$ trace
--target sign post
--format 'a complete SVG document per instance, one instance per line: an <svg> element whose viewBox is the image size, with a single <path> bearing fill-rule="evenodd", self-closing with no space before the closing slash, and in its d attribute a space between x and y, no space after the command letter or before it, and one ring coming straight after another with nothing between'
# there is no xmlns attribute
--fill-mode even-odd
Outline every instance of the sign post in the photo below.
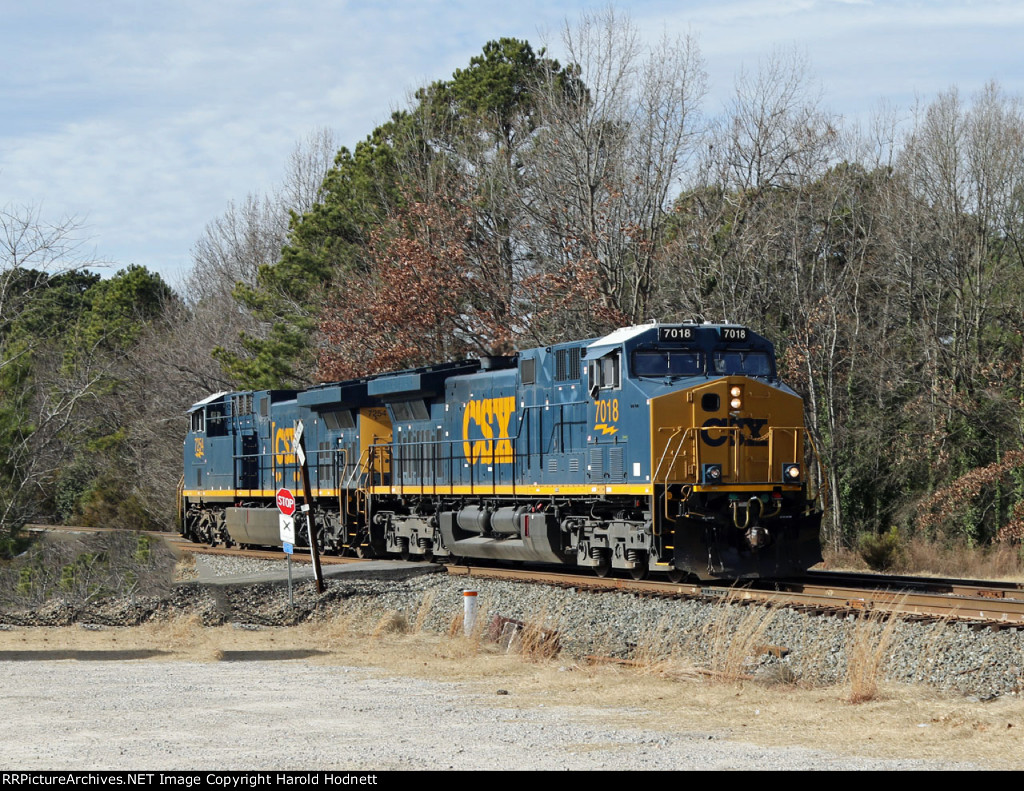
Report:
<svg viewBox="0 0 1024 791"><path fill-rule="evenodd" d="M283 488L277 492L276 500L279 510L279 532L284 551L287 556L287 565L289 600L290 606L294 606L293 597L292 572L292 555L294 550L295 536L294 518L295 506L295 498L290 490Z"/></svg>
<svg viewBox="0 0 1024 791"><path fill-rule="evenodd" d="M304 503L300 509L305 514L310 546L310 551L314 570L316 593L324 593L324 588L317 541L315 520L311 509L312 497L308 466L303 441L304 423L300 420L295 423L293 438L293 451L299 459L303 488Z"/></svg>

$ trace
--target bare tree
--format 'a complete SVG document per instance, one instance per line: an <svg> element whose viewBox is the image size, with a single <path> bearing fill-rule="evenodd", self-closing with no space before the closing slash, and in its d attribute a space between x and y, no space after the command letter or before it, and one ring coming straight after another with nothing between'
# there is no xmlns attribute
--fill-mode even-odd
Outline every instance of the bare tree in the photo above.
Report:
<svg viewBox="0 0 1024 791"><path fill-rule="evenodd" d="M333 130L326 127L320 127L311 131L301 140L297 142L290 155L287 170L280 189L277 194L277 203L286 209L300 215L309 211L321 199L321 191L325 175L332 165L340 147L337 137Z"/></svg>
<svg viewBox="0 0 1024 791"><path fill-rule="evenodd" d="M213 385L226 388L232 383L211 355L213 349L219 347L235 354L246 355L241 338L263 338L272 330L269 324L259 320L235 296L238 285L255 287L259 269L279 261L293 219L309 211L317 201L324 178L336 154L334 133L324 128L314 131L295 144L281 186L269 195L250 194L241 203L231 202L223 214L210 222L192 249L193 266L184 283L185 308L176 306L177 313L168 330L176 348L166 350L166 363L176 376L187 374L191 383L190 392Z"/></svg>
<svg viewBox="0 0 1024 791"><path fill-rule="evenodd" d="M691 37L665 38L652 47L644 46L630 21L609 10L600 15L585 15L577 27L566 26L561 40L571 68L581 82L571 87L553 79L541 91L542 123L529 155L530 190L524 195L539 259L554 272L578 271L592 273L601 305L621 320L636 322L650 318L656 285L654 274L668 219L671 202L679 188L700 130L698 106L705 93L705 76L697 43Z"/></svg>
<svg viewBox="0 0 1024 791"><path fill-rule="evenodd" d="M259 266L276 263L287 237L292 214L301 215L310 210L317 201L324 178L337 152L334 135L328 128L313 131L293 148L281 187L272 194L250 194L239 204L232 200L222 215L208 223L204 232L193 248L193 267L186 281L186 294L192 303L207 299L228 297L239 282L254 286Z"/></svg>
<svg viewBox="0 0 1024 791"><path fill-rule="evenodd" d="M758 72L740 71L733 99L705 136L698 175L677 206L676 238L670 254L678 263L678 308L683 314L746 321L773 315L781 293L788 301L793 285L794 246L803 247L807 240L798 238L802 229L793 223L801 211L800 192L822 176L835 159L838 136L835 119L820 107L820 99L804 58L779 49L760 61Z"/></svg>
<svg viewBox="0 0 1024 791"><path fill-rule="evenodd" d="M106 265L85 253L84 227L77 219L68 217L52 222L43 219L39 208L34 206L0 206L0 326L5 326L27 302L35 291L46 286L51 279L59 275L91 267L98 267Z"/></svg>
<svg viewBox="0 0 1024 791"><path fill-rule="evenodd" d="M67 450L67 437L82 401L90 398L96 374L91 371L80 378L61 375L62 358L46 345L46 335L21 332L14 338L11 329L57 277L102 264L86 255L82 224L68 217L54 222L46 221L37 207L0 207L0 533L10 532L40 510L42 488L50 483ZM59 316L57 321L70 321L75 317Z"/></svg>
<svg viewBox="0 0 1024 791"><path fill-rule="evenodd" d="M931 311L934 337L948 339L937 352L946 360L953 385L958 389L972 389L982 360L978 350L983 328L1002 310L1001 300L1008 278L1014 277L1021 264L1019 200L1024 190L1024 117L1019 99L1008 99L993 82L966 106L955 88L940 95L921 115L905 148L903 163L915 195L927 208L928 234L927 275L938 287ZM952 310L945 308L950 299Z"/></svg>

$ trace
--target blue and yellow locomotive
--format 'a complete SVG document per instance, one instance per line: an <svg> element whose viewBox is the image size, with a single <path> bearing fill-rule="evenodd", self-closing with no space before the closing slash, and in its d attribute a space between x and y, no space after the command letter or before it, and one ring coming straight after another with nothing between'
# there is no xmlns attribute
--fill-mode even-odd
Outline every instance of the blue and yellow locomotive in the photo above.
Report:
<svg viewBox="0 0 1024 791"><path fill-rule="evenodd" d="M275 492L302 488L292 441L296 425L302 423L318 542L325 549L377 556L391 553L405 558L486 559L586 566L603 576L618 568L637 578L659 571L673 579L775 577L801 572L821 560L819 534L821 511L808 486L810 455L801 399L778 380L773 345L747 328L728 324L651 324L621 329L600 338L520 351L516 356L464 361L321 385L302 391L279 390L215 394L191 407L180 504L183 535L199 542L251 545L280 544Z"/></svg>

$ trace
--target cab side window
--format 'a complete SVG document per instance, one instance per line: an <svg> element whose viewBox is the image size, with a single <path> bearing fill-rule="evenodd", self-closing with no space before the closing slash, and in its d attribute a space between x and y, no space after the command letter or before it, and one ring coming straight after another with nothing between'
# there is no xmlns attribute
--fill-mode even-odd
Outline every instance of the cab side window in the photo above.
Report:
<svg viewBox="0 0 1024 791"><path fill-rule="evenodd" d="M595 360L590 361L588 367L588 374L590 381L590 390L618 389L621 384L621 377L620 354L615 351Z"/></svg>

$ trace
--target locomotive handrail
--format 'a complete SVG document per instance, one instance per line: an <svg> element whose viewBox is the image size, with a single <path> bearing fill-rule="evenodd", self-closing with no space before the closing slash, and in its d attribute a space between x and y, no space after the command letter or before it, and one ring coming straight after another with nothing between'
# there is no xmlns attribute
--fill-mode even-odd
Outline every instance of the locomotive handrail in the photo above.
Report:
<svg viewBox="0 0 1024 791"><path fill-rule="evenodd" d="M670 484L669 477L689 438L693 443L694 462L698 471L700 466L700 444L698 440L699 434L706 431L727 432L739 436L741 426L723 426L689 427L677 426L675 427L659 427L659 432L672 432L666 441L652 478L654 484ZM784 459L786 455L778 450L775 436L775 432L791 432L793 436L793 445L792 458L793 462L799 462L801 437L805 437L809 440L805 427L796 426L790 427L778 426L769 428L767 439L768 445L767 483L786 483L781 477L776 481L773 473L780 456ZM733 441L732 468L728 474L735 474L740 468L739 454L741 442ZM677 483L693 483L698 481L683 479ZM671 461L666 462L670 453L672 453Z"/></svg>
<svg viewBox="0 0 1024 791"><path fill-rule="evenodd" d="M341 455L342 459L342 463L341 463L338 477L339 489L339 497L340 495L340 483L348 467L348 448L344 447L334 449L336 462Z"/></svg>
<svg viewBox="0 0 1024 791"><path fill-rule="evenodd" d="M364 488L356 480L357 476L361 475L364 458L368 461L370 450L369 445L360 455L348 478L345 482L345 488L350 488L353 483L357 489Z"/></svg>
<svg viewBox="0 0 1024 791"><path fill-rule="evenodd" d="M542 435L538 437L538 449L535 453L530 451L528 442L526 454L515 453L516 461L520 458L530 459L536 455L538 462L539 470L543 471L545 455L550 455L554 452L551 448L554 444L554 437L556 432L562 430L565 426L584 425L588 422L586 418L579 421L565 420L564 413L564 408L568 406L577 406L590 404L588 400L573 401L541 404L521 405L517 422L517 430L514 438L515 442L514 448L518 448L524 425L529 429L526 419L530 410L550 409L554 407L559 407L558 419L552 422L550 434L547 438L547 446L545 450L545 437ZM513 475L513 484L516 479ZM586 449L581 448L581 453Z"/></svg>
<svg viewBox="0 0 1024 791"><path fill-rule="evenodd" d="M700 444L697 440L700 433L712 431L723 431L738 434L740 426L716 426L688 427L678 426L676 427L660 427L659 431L672 431L672 435L668 439L657 469L652 476L652 482L657 484L659 475L664 465L664 459L672 445L672 441L682 430L683 434L679 442L670 464L668 465L663 483L668 484L668 477L678 458L686 441L687 436L692 434L695 466L699 469L700 461ZM734 441L731 474L739 469L739 451L740 443ZM693 483L698 481L685 481L678 481L684 483Z"/></svg>
<svg viewBox="0 0 1024 791"><path fill-rule="evenodd" d="M543 470L544 456L557 452L564 452L564 443L558 443L556 434L573 425L585 425L587 420L566 420L563 408L589 404L585 399L576 401L523 405L516 411L516 431L508 437L513 449L511 461L513 466L523 459L537 458L539 467ZM437 476L424 476L424 470L428 464L447 463L450 482L454 483L454 463L457 458L465 458L465 456L456 454L454 448L462 440L450 439L418 440L401 444L401 454L397 457L392 453L392 464L397 468L392 471L392 485L398 494L403 493L406 486L405 475L410 469L410 465L418 465L421 480L433 477L432 489L436 495ZM540 437L540 446L536 452L528 450L524 453L517 451L525 431L530 431L529 414L531 410L558 408L557 418L552 422L550 435L546 438ZM448 447L448 454L424 453L420 459L406 458L405 449L434 450L443 445ZM469 482L470 494L475 493L477 486L483 483L474 464L469 464ZM365 465L366 451L360 457L358 464L346 481L344 486L349 487ZM394 452L390 443L374 443L367 448L367 452ZM500 474L499 464L490 465L490 485L492 489L497 485ZM518 482L514 466L509 483L515 488ZM557 443L560 447L557 451L553 449Z"/></svg>
<svg viewBox="0 0 1024 791"><path fill-rule="evenodd" d="M804 427L781 427L774 426L769 427L768 438L769 442L768 449L768 472L770 481L774 465L775 447L774 436L775 432L793 432L793 462L799 462L798 454L799 444L801 437Z"/></svg>
<svg viewBox="0 0 1024 791"><path fill-rule="evenodd" d="M342 483L342 488L352 488L352 486L355 482L356 473L360 468L360 463L362 460L362 455L360 455L355 466L353 466L351 473L346 472L347 478L343 475L341 483Z"/></svg>
<svg viewBox="0 0 1024 791"><path fill-rule="evenodd" d="M425 453L420 459L408 459L402 454L396 458L393 452L393 444L384 442L371 444L367 450L374 453L379 449L384 453L391 454L392 474L391 487L397 490L399 494L404 493L405 484L402 474L408 464L418 464L421 483L428 477L424 473L427 464L434 465L439 461L443 463L446 459L445 455L431 453L429 459ZM462 440L446 439L436 439L432 440L419 440L398 445L400 449L413 448L421 448L448 445L450 448ZM449 482L452 480L452 462L455 456L454 451L450 450L447 460L449 461ZM437 491L437 475L433 475L432 493L436 495Z"/></svg>
<svg viewBox="0 0 1024 791"><path fill-rule="evenodd" d="M179 523L181 529L184 530L184 515L185 511L184 502L184 483L185 477L183 473L179 480L176 491L177 495L177 499Z"/></svg>
<svg viewBox="0 0 1024 791"><path fill-rule="evenodd" d="M826 473L824 464L813 440L812 433L809 431L806 432L806 439L810 447L813 457L817 463L818 470L819 484L818 490L815 499L821 498L820 506L820 510L825 511L828 505L830 492L828 475Z"/></svg>
<svg viewBox="0 0 1024 791"><path fill-rule="evenodd" d="M674 438L682 431L682 436L679 441L676 451L671 462L668 467L669 472L674 467L679 455L692 428L679 426L673 429L665 428L660 430L672 430L672 433L666 442L657 470L652 476L652 482L656 487L658 483L658 475L661 471L666 456ZM667 490L668 480L668 472L666 472L665 479L666 490L662 492L662 496L664 504L664 517L670 521L674 521L668 511L668 494Z"/></svg>
<svg viewBox="0 0 1024 791"><path fill-rule="evenodd" d="M691 429L688 427L679 426L674 428L670 427L660 427L658 432L672 431L671 435L667 440L660 459L657 468L652 475L652 483L657 485L659 475L661 472L665 457L667 455L673 440L680 432L683 432L683 437L680 441L680 448L681 448L686 435ZM678 451L671 466L675 464L675 459L678 455ZM667 482L667 472L666 474L666 484Z"/></svg>

